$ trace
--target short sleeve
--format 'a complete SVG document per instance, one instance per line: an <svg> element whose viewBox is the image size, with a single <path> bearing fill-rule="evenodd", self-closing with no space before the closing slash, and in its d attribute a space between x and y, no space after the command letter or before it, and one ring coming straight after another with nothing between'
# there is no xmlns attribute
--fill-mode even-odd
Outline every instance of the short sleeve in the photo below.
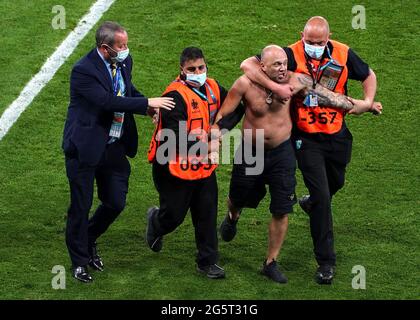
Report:
<svg viewBox="0 0 420 320"><path fill-rule="evenodd" d="M284 47L283 49L285 50L288 60L288 70L293 72L296 71L297 67L297 64L295 59L294 56L292 49L288 47Z"/></svg>
<svg viewBox="0 0 420 320"><path fill-rule="evenodd" d="M348 70L348 78L354 80L363 81L368 77L370 72L368 64L363 61L350 47L348 54L347 65L346 63Z"/></svg>

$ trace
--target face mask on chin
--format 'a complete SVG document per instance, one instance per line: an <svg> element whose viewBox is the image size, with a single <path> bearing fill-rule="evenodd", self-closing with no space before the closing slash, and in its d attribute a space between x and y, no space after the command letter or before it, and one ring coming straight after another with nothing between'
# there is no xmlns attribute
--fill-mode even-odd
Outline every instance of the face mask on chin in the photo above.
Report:
<svg viewBox="0 0 420 320"><path fill-rule="evenodd" d="M201 87L205 82L207 78L206 72L205 72L201 74L185 74L185 81L190 85L197 88Z"/></svg>
<svg viewBox="0 0 420 320"><path fill-rule="evenodd" d="M303 41L306 54L310 57L314 59L320 60L325 50L325 46L316 46L308 44L307 43Z"/></svg>
<svg viewBox="0 0 420 320"><path fill-rule="evenodd" d="M126 50L117 51L113 49L109 46L106 46L110 49L115 53L117 54L117 55L113 57L110 54L110 59L114 62L122 63L120 62L122 62L128 57L129 53L129 48L125 49ZM108 53L109 55L109 52Z"/></svg>

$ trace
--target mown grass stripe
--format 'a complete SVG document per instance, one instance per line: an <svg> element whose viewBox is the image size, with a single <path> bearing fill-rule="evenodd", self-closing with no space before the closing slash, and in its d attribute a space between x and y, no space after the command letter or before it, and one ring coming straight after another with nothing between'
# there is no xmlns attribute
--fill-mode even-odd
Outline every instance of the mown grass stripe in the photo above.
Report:
<svg viewBox="0 0 420 320"><path fill-rule="evenodd" d="M79 43L88 33L115 1L116 0L98 0L92 5L87 14L80 19L76 27L66 38L55 51L47 60L36 75L29 81L21 92L18 98L5 110L0 119L0 142L20 116L44 87L53 77L57 71L72 53Z"/></svg>

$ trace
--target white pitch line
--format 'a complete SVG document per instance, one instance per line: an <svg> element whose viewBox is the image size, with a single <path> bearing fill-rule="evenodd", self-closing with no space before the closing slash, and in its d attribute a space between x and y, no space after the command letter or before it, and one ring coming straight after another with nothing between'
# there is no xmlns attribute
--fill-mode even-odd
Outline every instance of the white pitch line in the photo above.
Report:
<svg viewBox="0 0 420 320"><path fill-rule="evenodd" d="M21 92L18 98L5 110L0 119L0 141L4 137L22 113L39 93L46 84L50 81L61 66L72 53L79 43L99 20L116 0L98 0L92 5L87 14L80 19L76 27L67 37L47 60L37 74L29 81Z"/></svg>

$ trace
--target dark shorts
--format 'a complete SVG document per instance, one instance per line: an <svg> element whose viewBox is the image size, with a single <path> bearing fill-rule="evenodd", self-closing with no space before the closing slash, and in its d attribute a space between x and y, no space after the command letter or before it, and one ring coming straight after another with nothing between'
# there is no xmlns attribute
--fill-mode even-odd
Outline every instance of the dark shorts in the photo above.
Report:
<svg viewBox="0 0 420 320"><path fill-rule="evenodd" d="M258 175L247 175L245 169L254 167L255 164L248 165L244 160L242 163L233 165L229 196L230 200L235 207L240 208L246 207L251 208L257 208L257 207L266 194L266 186L268 184L271 198L270 207L270 212L274 215L281 215L293 212L293 206L296 202L295 190L296 182L295 174L296 168L296 160L294 151L290 140L287 140L275 148L264 151L264 159L260 159L264 164L264 168L262 173ZM243 148L238 148L235 159L243 159ZM237 154L242 151L242 155Z"/></svg>

